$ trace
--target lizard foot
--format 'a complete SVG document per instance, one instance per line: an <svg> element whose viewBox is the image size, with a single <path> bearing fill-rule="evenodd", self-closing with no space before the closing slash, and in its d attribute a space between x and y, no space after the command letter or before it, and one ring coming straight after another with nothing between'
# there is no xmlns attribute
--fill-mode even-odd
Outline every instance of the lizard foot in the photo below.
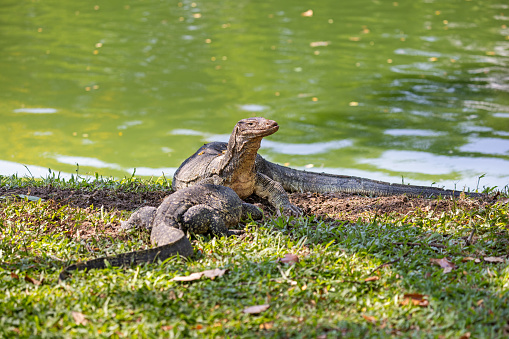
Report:
<svg viewBox="0 0 509 339"><path fill-rule="evenodd" d="M289 204L282 206L282 214L288 216L300 216L303 214L302 210L298 207L294 205L290 204ZM278 216L282 215L281 214L281 211L278 211Z"/></svg>

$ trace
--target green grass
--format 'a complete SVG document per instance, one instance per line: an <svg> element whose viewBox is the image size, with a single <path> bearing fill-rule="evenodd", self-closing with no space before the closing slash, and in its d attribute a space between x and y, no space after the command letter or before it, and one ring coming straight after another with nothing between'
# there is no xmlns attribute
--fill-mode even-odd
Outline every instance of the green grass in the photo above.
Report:
<svg viewBox="0 0 509 339"><path fill-rule="evenodd" d="M16 188L25 187L38 187L51 186L59 188L80 189L84 190L103 189L114 189L132 192L139 192L159 190L167 190L171 188L171 181L164 176L158 178L142 179L138 177L133 173L131 177L127 177L119 180L110 177L106 177L101 176L96 173L95 177L75 175L71 175L70 179L66 180L60 177L60 173L57 174L49 169L49 173L45 178L25 177L18 177L17 175L5 176L0 175L0 187Z"/></svg>
<svg viewBox="0 0 509 339"><path fill-rule="evenodd" d="M127 268L114 268L75 273L65 282L58 282L58 273L66 265L79 260L144 248L149 244L148 234L139 230L113 237L108 230L129 215L129 211L106 211L95 208L81 209L45 201L14 200L9 198L0 201L0 337L143 337L190 337L357 338L361 337L498 338L509 334L509 270L507 258L509 246L509 207L500 202L478 210L454 209L448 212L418 211L412 216L376 216L369 222L348 223L325 221L313 218L275 218L262 223L246 222L246 237L219 238L199 237L194 242L196 254L192 259L172 258L163 263ZM88 181L52 179L25 179L0 176L0 186L58 185L84 189L108 187L126 190L154 190L170 187L166 179L146 182L133 178L118 181L100 178ZM227 273L212 280L205 278L190 282L174 282L171 278L214 268L228 269ZM78 227L64 230L62 225L85 224L96 231L93 236L83 237L77 234ZM442 268L432 264L430 260L447 257L457 267L445 275ZM258 315L242 313L247 306L269 304L270 308ZM299 262L293 265L278 262L287 252L299 256ZM506 259L501 263L486 262L486 256ZM416 294L417 306L404 297L409 293ZM472 244L466 241L475 228ZM84 323L74 319L84 314Z"/></svg>

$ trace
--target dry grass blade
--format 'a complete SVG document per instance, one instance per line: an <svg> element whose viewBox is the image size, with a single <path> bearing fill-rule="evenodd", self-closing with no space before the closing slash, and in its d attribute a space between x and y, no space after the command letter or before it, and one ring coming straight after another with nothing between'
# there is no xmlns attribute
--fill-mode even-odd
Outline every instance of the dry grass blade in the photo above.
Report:
<svg viewBox="0 0 509 339"><path fill-rule="evenodd" d="M268 304L265 304L261 305L251 306L244 309L243 310L242 312L248 314L258 314L263 312L269 308L271 306Z"/></svg>
<svg viewBox="0 0 509 339"><path fill-rule="evenodd" d="M179 281L186 282L198 280L203 276L207 277L213 280L214 278L219 277L225 274L227 270L219 269L214 269L212 270L208 270L200 272L193 273L187 276L177 276L171 279L170 281Z"/></svg>

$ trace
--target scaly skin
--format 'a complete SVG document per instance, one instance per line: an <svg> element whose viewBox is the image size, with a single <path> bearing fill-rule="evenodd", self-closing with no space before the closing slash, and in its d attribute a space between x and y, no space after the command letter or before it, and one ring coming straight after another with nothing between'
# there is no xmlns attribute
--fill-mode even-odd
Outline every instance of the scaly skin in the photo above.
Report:
<svg viewBox="0 0 509 339"><path fill-rule="evenodd" d="M288 196L280 183L274 181L255 170L255 162L262 138L276 132L279 128L276 122L263 118L249 118L238 121L225 147L219 151L213 147L209 146L215 143L205 145L183 163L176 172L172 181L173 189L177 190L200 183L210 183L231 187L242 200L253 194L268 199L271 204L275 206L277 211L282 210L285 214L296 215L302 214L300 209L290 203Z"/></svg>
<svg viewBox="0 0 509 339"><path fill-rule="evenodd" d="M124 266L149 262L153 262L158 259L163 261L168 258L177 254L187 257L193 254L193 249L185 233L204 234L208 233L218 236L240 235L242 231L228 229L237 226L241 219L245 219L249 215L254 219L260 219L264 216L256 206L242 202L232 189L222 186L206 184L200 184L179 191L167 196L158 208L152 207L144 207L134 212L128 220L122 223L122 229L126 230L137 226L141 226L151 230L151 241L155 248L121 254L114 256L99 258L84 262L71 265L63 269L60 275L60 280L66 279L68 271L90 269L99 269L107 267L105 260L112 266Z"/></svg>
<svg viewBox="0 0 509 339"><path fill-rule="evenodd" d="M336 175L324 173L319 173L297 170L275 164L268 161L259 156L256 158L256 168L257 172L263 173L273 180L281 183L286 191L293 192L307 192L326 193L339 192L383 196L397 195L404 194L411 197L427 197L450 196L458 197L463 193L467 196L475 198L484 198L488 196L482 193L447 190L441 188L390 183L360 177Z"/></svg>
<svg viewBox="0 0 509 339"><path fill-rule="evenodd" d="M173 189L176 190L199 183L212 183L231 187L243 199L252 194L266 198L277 209L287 215L301 215L299 208L291 204L286 191L293 192L314 192L319 193L340 192L382 196L405 194L411 196L435 197L440 196L460 196L461 191L445 190L441 188L395 184L358 177L309 172L297 170L275 164L268 161L256 154L260 146L261 139L276 132L279 128L276 122L262 118L241 119L235 127L231 135L228 143L218 142L209 143L203 146L177 169L173 179ZM464 193L468 197L486 197L486 195L479 193Z"/></svg>

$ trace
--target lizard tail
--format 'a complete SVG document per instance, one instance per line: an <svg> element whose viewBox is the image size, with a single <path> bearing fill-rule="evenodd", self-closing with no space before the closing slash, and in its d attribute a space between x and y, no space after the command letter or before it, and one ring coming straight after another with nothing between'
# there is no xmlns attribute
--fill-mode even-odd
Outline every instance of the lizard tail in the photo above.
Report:
<svg viewBox="0 0 509 339"><path fill-rule="evenodd" d="M95 259L80 263L73 264L64 268L59 275L59 280L62 281L66 279L71 271L80 270L103 269L109 266L116 267L133 265L138 265L142 263L151 263L157 260L163 261L172 256L177 255L188 257L192 255L194 251L192 246L188 239L182 231L181 236L176 240L170 243L150 249L146 250L129 252L113 256L97 258Z"/></svg>
<svg viewBox="0 0 509 339"><path fill-rule="evenodd" d="M336 175L332 174L311 172L293 169L275 164L258 157L256 163L256 170L281 183L285 190L292 192L307 192L326 193L339 192L383 196L405 194L412 197L453 196L458 197L464 192L453 190L447 190L436 187L431 187L397 184L363 178L352 176ZM481 193L471 192L465 192L465 195L476 198L485 198L487 195Z"/></svg>

